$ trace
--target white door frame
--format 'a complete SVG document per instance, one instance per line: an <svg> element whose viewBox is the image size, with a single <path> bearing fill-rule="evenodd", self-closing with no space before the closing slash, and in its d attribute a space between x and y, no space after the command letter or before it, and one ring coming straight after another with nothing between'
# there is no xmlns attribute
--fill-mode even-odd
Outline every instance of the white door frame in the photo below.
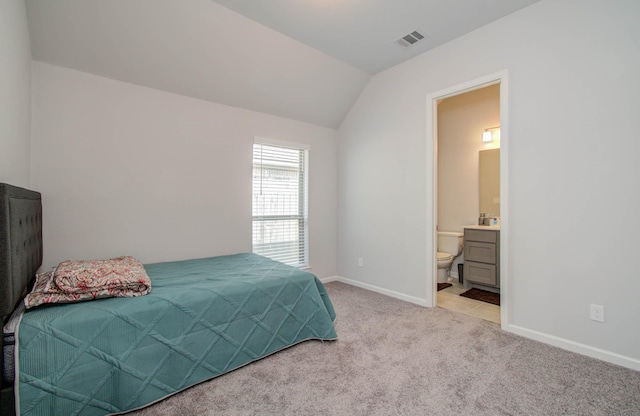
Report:
<svg viewBox="0 0 640 416"><path fill-rule="evenodd" d="M509 275L508 260L509 238L508 189L508 153L509 135L508 112L508 72L506 69L495 73L438 91L431 93L427 95L427 127L426 136L427 162L431 161L431 166L427 168L427 207L431 201L431 221L427 218L427 241L431 241L431 246L427 245L431 252L426 253L427 265L427 292L426 297L428 306L437 306L437 260L436 256L437 246L437 179L438 162L437 143L437 102L442 99L458 95L495 84L500 84L500 210L501 218L500 271L501 325L504 330L508 325L509 312L508 279Z"/></svg>

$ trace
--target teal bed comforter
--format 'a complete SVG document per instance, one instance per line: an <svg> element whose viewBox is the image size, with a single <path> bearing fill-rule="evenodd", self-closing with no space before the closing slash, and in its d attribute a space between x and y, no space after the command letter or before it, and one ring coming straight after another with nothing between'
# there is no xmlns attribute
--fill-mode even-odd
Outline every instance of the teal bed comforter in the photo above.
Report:
<svg viewBox="0 0 640 416"><path fill-rule="evenodd" d="M103 415L141 407L193 385L220 375L297 343L311 339L332 340L337 338L333 323L335 312L322 283L312 274L251 253L227 256L144 265L153 285L151 294L134 298L111 298L73 304L41 307L25 313L18 329L18 364L17 401L21 415Z"/></svg>

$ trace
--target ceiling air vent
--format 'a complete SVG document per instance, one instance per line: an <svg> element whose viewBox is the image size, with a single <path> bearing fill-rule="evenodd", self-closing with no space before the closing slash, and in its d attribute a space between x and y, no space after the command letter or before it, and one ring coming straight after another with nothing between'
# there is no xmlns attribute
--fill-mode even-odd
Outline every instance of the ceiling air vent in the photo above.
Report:
<svg viewBox="0 0 640 416"><path fill-rule="evenodd" d="M414 45L418 42L426 38L425 37L425 36L420 33L416 31L414 31L410 33L395 41L398 45L405 49L406 49Z"/></svg>

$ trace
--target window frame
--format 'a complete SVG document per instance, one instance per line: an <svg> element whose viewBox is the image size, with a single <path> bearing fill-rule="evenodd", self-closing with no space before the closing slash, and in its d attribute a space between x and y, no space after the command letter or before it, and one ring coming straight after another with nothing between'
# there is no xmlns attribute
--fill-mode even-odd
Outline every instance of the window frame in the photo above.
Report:
<svg viewBox="0 0 640 416"><path fill-rule="evenodd" d="M294 220L298 222L298 235L302 237L298 241L297 250L290 251L293 253L297 252L299 261L294 263L280 260L294 267L305 269L309 269L309 228L308 224L309 188L309 170L310 146L306 144L271 139L260 137L254 137L254 141L252 145L252 252L270 257L262 253L256 252L255 245L255 229L256 221L289 221ZM289 214L277 215L254 215L255 204L254 183L253 179L256 166L255 160L253 156L256 145L273 147L299 151L301 155L297 172L299 177L298 182L298 213L293 215Z"/></svg>

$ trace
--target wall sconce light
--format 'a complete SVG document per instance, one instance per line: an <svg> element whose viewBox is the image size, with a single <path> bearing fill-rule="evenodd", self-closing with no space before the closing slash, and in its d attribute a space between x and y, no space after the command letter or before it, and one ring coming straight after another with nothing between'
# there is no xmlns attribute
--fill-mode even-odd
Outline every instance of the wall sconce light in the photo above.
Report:
<svg viewBox="0 0 640 416"><path fill-rule="evenodd" d="M485 129L482 135L482 141L486 143L491 142L495 140L500 140L500 127L498 126L494 127Z"/></svg>

